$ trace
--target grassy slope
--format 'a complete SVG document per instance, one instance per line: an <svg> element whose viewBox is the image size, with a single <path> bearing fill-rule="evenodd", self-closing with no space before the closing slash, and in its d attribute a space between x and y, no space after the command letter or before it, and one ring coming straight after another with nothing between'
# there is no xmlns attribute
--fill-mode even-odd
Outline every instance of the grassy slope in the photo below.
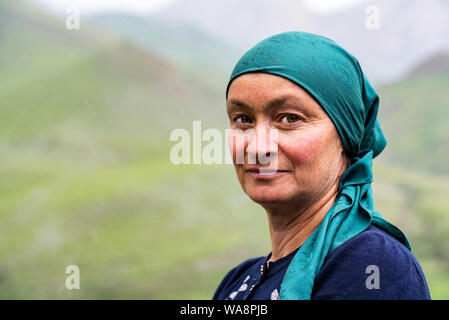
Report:
<svg viewBox="0 0 449 320"><path fill-rule="evenodd" d="M447 214L449 207L449 202L447 196L449 192L449 180L446 176L430 174L423 171L412 170L399 166L392 166L375 160L374 165L375 180L373 184L373 190L376 208L383 216L401 229L409 239L414 254L418 259L426 275L432 298L437 299L447 299L449 295L449 278L447 272L449 265L449 220Z"/></svg>
<svg viewBox="0 0 449 320"><path fill-rule="evenodd" d="M398 164L410 168L415 168L441 174L449 174L449 127L447 123L449 116L449 72L443 73L432 73L414 76L393 84L386 86L380 90L381 102L380 116L381 122L388 140L388 146L385 153L385 157L391 163Z"/></svg>
<svg viewBox="0 0 449 320"><path fill-rule="evenodd" d="M172 280L179 271L177 263L181 262L185 270L193 269L192 264L214 253L217 248L229 248L241 235L228 242L214 237L219 226L227 225L225 215L204 232L198 222L214 220L209 211L202 208L201 202L190 205L206 176L193 167L178 168L170 165L168 134L172 128L191 127L191 119L203 119L205 126L216 126L224 121L214 109L220 107L214 87L218 86L199 75L177 69L159 57L125 44L107 34L97 33L84 24L79 32L65 30L63 22L54 20L20 4L1 4L2 38L7 45L0 58L4 67L0 76L0 156L0 234L2 245L0 249L0 294L1 298L130 297L151 298L175 296L197 296L200 289L190 290L193 276L179 273L177 281ZM81 267L83 291L72 292L65 289L65 266L75 263ZM220 190L210 187L216 198Z"/></svg>

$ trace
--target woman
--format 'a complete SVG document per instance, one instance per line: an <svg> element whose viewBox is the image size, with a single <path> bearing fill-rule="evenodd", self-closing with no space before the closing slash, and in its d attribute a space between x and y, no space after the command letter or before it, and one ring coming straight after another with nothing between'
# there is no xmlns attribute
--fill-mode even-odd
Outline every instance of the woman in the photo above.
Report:
<svg viewBox="0 0 449 320"><path fill-rule="evenodd" d="M226 92L228 114L232 131L231 147L236 173L245 193L264 208L268 217L272 251L265 257L249 259L229 271L215 292L213 299L428 299L430 295L425 278L405 236L400 230L382 218L374 208L371 186L372 179L372 161L385 147L386 141L377 119L379 97L364 75L357 59L329 39L314 34L299 32L285 32L265 39L245 53L233 70ZM275 170L262 172L271 165L259 159L276 159ZM234 138L252 131L244 140ZM238 153L243 155L243 161L236 161ZM276 132L272 136L263 132Z"/></svg>

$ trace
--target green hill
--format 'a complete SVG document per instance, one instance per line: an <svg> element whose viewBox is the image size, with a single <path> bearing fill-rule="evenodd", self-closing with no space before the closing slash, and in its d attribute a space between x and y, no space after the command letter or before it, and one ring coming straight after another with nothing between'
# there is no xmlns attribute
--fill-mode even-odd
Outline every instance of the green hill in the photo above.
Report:
<svg viewBox="0 0 449 320"><path fill-rule="evenodd" d="M447 123L449 116L449 71L445 68L449 63L449 56L438 56L428 60L411 71L410 76L398 82L382 87L379 92L381 98L380 119L388 140L388 145L383 156L391 163L398 164L410 168L422 169L435 173L449 174L449 127Z"/></svg>

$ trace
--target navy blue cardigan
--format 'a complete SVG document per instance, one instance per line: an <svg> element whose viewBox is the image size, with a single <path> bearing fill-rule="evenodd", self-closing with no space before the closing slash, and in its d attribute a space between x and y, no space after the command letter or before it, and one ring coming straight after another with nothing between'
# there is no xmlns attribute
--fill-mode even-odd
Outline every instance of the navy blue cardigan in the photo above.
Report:
<svg viewBox="0 0 449 320"><path fill-rule="evenodd" d="M409 250L392 236L373 225L366 230L350 239L338 247L329 254L315 279L312 295L312 300L351 299L369 300L374 299L409 299L426 300L431 298L424 274L417 260ZM289 264L298 249L287 256L267 265L267 261L270 257L271 253L267 256L249 259L235 267L227 273L214 294L213 299L224 300L240 300L255 299L259 300L278 299L282 281Z"/></svg>

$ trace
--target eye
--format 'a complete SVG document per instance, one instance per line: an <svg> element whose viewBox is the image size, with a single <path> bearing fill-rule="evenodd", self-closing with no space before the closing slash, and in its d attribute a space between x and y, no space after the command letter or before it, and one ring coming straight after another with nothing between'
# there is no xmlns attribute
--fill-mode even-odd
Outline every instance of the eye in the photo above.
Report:
<svg viewBox="0 0 449 320"><path fill-rule="evenodd" d="M238 123L240 124L244 124L251 123L251 119L248 117L244 115L239 115L235 117L234 116L233 121Z"/></svg>
<svg viewBox="0 0 449 320"><path fill-rule="evenodd" d="M293 114L286 114L282 116L281 117L281 122L285 123L286 124L293 124L302 119L298 116Z"/></svg>

